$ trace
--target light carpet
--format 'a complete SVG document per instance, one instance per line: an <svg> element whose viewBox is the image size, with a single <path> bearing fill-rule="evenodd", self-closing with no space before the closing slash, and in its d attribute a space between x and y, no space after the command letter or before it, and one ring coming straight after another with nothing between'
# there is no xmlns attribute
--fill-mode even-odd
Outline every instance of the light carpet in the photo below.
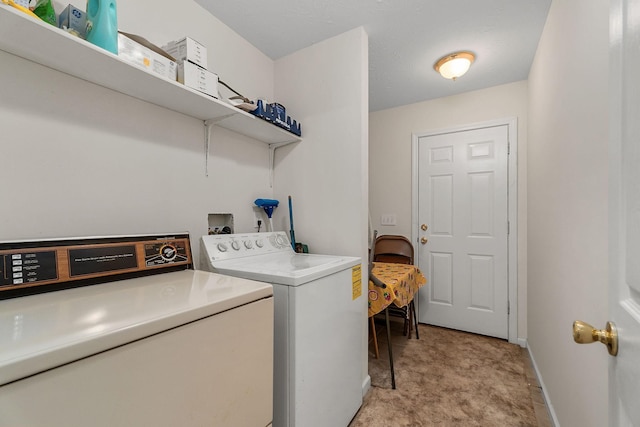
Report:
<svg viewBox="0 0 640 427"><path fill-rule="evenodd" d="M384 324L377 326L380 358L376 359L371 350L369 356L369 372L372 382L372 386L359 412L348 427L454 426L538 426L530 391L530 384L525 371L526 360L520 347L504 340L426 325L419 325L420 339L408 339L402 335L402 325L392 321L392 338L397 390L392 390Z"/></svg>

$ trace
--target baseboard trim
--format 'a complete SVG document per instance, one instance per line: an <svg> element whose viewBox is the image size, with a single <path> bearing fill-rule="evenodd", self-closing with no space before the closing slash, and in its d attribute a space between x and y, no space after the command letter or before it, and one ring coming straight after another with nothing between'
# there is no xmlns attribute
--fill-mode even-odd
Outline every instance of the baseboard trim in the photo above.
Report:
<svg viewBox="0 0 640 427"><path fill-rule="evenodd" d="M371 377L368 375L367 375L362 384L362 394L363 398L366 396L369 391L371 387Z"/></svg>
<svg viewBox="0 0 640 427"><path fill-rule="evenodd" d="M525 346L527 349L532 365L534 371L539 384L541 388L547 410L548 411L550 420L553 425L552 427L560 427L554 408L550 400L547 389L543 381L534 357L532 352L530 348L526 342Z"/></svg>

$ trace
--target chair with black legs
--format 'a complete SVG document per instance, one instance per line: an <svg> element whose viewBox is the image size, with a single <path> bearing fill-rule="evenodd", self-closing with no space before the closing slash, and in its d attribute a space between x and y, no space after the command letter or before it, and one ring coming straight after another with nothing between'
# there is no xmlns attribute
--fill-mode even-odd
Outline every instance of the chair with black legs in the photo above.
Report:
<svg viewBox="0 0 640 427"><path fill-rule="evenodd" d="M387 336L388 350L390 366L392 389L396 389L394 368L393 363L393 358L391 340L389 314L389 310L388 306L385 310L385 316ZM369 259L369 264L368 268L369 272L369 279L375 287L386 288L386 285L373 274L373 268L374 250L370 250ZM374 317L375 316L370 316L371 324L374 341L376 356L379 357ZM374 241L376 240L377 234L377 229L374 232Z"/></svg>
<svg viewBox="0 0 640 427"><path fill-rule="evenodd" d="M403 236L399 235L382 235L376 237L372 252L372 257L374 262L394 263L414 265L414 249L410 240ZM413 326L415 326L416 339L419 339L419 335L417 317L415 308L414 298L404 307L390 306L389 310L392 315L404 318L404 327L403 332L409 338L411 338L411 331Z"/></svg>

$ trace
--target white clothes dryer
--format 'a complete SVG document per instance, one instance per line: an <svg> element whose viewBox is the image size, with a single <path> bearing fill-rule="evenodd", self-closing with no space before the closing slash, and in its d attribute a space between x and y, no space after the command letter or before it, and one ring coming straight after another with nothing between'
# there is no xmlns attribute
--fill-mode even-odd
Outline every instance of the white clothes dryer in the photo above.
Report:
<svg viewBox="0 0 640 427"><path fill-rule="evenodd" d="M190 269L163 273L163 262L170 267L184 254L189 258L188 235L184 247L171 244L175 238L105 238L73 239L50 242L0 242L0 276L3 289L25 285L25 277L34 279L34 284L60 281L75 271L87 275L80 267L90 266L98 275L118 269L153 269L156 274L0 300L0 427L19 426L43 427L54 426L80 427L137 426L269 426L272 420L273 290L269 284Z"/></svg>

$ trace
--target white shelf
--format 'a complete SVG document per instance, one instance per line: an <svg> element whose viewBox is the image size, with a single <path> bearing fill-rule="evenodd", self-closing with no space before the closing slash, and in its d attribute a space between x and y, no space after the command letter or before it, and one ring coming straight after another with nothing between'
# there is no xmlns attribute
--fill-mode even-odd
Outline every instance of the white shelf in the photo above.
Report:
<svg viewBox="0 0 640 427"><path fill-rule="evenodd" d="M189 88L177 82L168 80L125 62L117 56L86 41L71 35L42 21L35 19L9 6L0 3L0 49L12 54L81 79L165 108L199 119L270 144L283 144L300 141L299 137L274 125L209 96Z"/></svg>

